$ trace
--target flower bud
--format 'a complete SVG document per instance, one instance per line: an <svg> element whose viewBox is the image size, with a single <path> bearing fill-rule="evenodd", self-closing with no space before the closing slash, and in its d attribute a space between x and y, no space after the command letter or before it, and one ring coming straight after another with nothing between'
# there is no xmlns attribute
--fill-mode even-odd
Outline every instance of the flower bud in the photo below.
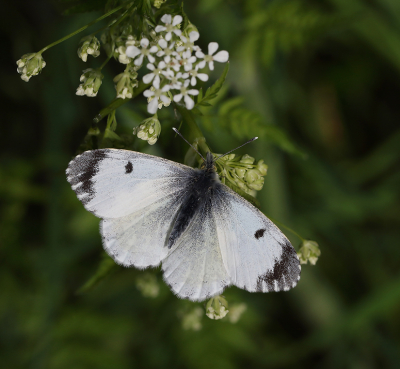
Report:
<svg viewBox="0 0 400 369"><path fill-rule="evenodd" d="M268 166L269 165L264 164L264 160L259 160L257 163L256 169L257 168L260 172L262 176L265 176L267 174Z"/></svg>
<svg viewBox="0 0 400 369"><path fill-rule="evenodd" d="M249 155L248 154L244 154L246 155L243 155L240 161L240 163L251 165L254 163L255 159Z"/></svg>
<svg viewBox="0 0 400 369"><path fill-rule="evenodd" d="M42 55L38 53L30 53L22 56L16 63L18 67L17 70L21 75L21 79L28 82L31 77L39 74L45 66L46 64L42 57Z"/></svg>
<svg viewBox="0 0 400 369"><path fill-rule="evenodd" d="M261 177L261 173L256 169L251 169L247 170L245 175L244 178L244 180L248 183L246 184L250 184L260 179Z"/></svg>
<svg viewBox="0 0 400 369"><path fill-rule="evenodd" d="M236 167L235 172L241 180L242 179L243 179L247 170L244 168L237 168Z"/></svg>
<svg viewBox="0 0 400 369"><path fill-rule="evenodd" d="M299 258L301 264L306 264L309 260L310 264L315 265L318 259L321 254L321 252L318 245L315 241L308 240L304 240L302 243L298 253L297 254Z"/></svg>
<svg viewBox="0 0 400 369"><path fill-rule="evenodd" d="M143 140L146 140L151 145L155 144L158 139L159 136L161 131L161 125L159 121L156 116L155 114L153 117L144 120L139 126L134 128L133 133L133 134L137 134L137 137Z"/></svg>
<svg viewBox="0 0 400 369"><path fill-rule="evenodd" d="M166 0L154 0L153 6L158 9L159 9L164 2L166 2Z"/></svg>
<svg viewBox="0 0 400 369"><path fill-rule="evenodd" d="M185 36L189 37L190 33L194 31L195 32L199 33L199 32L196 26L194 25L189 21L187 26L184 31L185 35Z"/></svg>
<svg viewBox="0 0 400 369"><path fill-rule="evenodd" d="M159 285L157 281L157 279L155 275L150 273L144 273L139 277L137 278L136 282L136 286L141 292L144 297L149 297L154 298L158 296L159 292Z"/></svg>
<svg viewBox="0 0 400 369"><path fill-rule="evenodd" d="M77 87L76 95L81 95L79 96L85 95L90 97L94 97L96 96L101 85L104 77L99 69L94 69L91 68L84 70L80 78L81 84Z"/></svg>
<svg viewBox="0 0 400 369"><path fill-rule="evenodd" d="M117 98L121 98L123 99L128 98L128 99L132 98L133 89L138 86L137 75L136 69L132 67L128 66L123 73L116 76L113 80L115 84L115 88L117 93Z"/></svg>
<svg viewBox="0 0 400 369"><path fill-rule="evenodd" d="M230 306L230 308L228 318L230 322L234 324L238 322L241 316L247 309L247 305L244 303L237 303Z"/></svg>
<svg viewBox="0 0 400 369"><path fill-rule="evenodd" d="M190 330L199 331L202 327L201 320L203 316L204 313L202 308L198 306L196 307L190 311L185 313L180 312L180 316L182 320L182 328L185 330Z"/></svg>
<svg viewBox="0 0 400 369"><path fill-rule="evenodd" d="M224 297L221 295L219 295L212 298L207 302L206 309L206 314L210 319L214 319L216 320L224 318L228 313L229 312L228 308L228 304Z"/></svg>
<svg viewBox="0 0 400 369"><path fill-rule="evenodd" d="M93 56L94 57L98 57L100 54L100 41L94 36L90 35L85 37L80 40L80 46L77 51L79 57L86 63L87 59L88 54Z"/></svg>

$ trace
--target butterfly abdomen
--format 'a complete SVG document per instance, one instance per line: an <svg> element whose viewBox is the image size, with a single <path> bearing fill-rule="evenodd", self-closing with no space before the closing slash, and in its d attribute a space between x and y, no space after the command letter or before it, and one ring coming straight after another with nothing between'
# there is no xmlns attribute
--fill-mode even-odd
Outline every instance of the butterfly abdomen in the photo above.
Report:
<svg viewBox="0 0 400 369"><path fill-rule="evenodd" d="M187 193L183 195L184 199L182 204L175 218L167 243L168 248L172 247L181 234L185 231L196 212L203 210L206 203L210 201L216 187L221 186L217 174L206 170L196 170L189 181L190 183L187 187Z"/></svg>

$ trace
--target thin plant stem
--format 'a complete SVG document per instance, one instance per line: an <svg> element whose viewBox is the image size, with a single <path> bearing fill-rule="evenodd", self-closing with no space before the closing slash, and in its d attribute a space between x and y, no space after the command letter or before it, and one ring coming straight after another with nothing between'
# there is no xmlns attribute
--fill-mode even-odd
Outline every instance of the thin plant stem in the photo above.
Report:
<svg viewBox="0 0 400 369"><path fill-rule="evenodd" d="M93 21L84 26L68 35L56 41L45 47L38 52L38 54L42 54L43 52L56 45L70 38L83 31L94 24L106 18L121 9L127 5L128 4L123 4L118 7L110 11Z"/></svg>
<svg viewBox="0 0 400 369"><path fill-rule="evenodd" d="M268 216L269 219L275 223L276 223L290 232L295 235L303 242L306 240L302 237L296 232L282 223L273 218L272 218Z"/></svg>

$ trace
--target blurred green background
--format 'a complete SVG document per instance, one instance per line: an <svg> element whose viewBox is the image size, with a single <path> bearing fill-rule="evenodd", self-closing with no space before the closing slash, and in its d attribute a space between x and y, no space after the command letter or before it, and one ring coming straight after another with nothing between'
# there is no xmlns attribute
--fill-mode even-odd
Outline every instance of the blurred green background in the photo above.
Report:
<svg viewBox="0 0 400 369"><path fill-rule="evenodd" d="M228 320L213 321L203 316L201 330L184 329L181 317L201 305L176 299L156 272L161 288L158 298L144 297L135 284L142 272L121 268L84 295L75 292L94 274L103 256L97 218L84 210L63 175L69 161L74 157L95 115L116 96L111 78L123 69L114 60L106 67L103 85L97 98L75 96L81 71L105 59L84 63L75 54L80 35L44 53L47 65L41 74L25 84L17 74L15 62L21 55L38 50L101 15L96 12L67 16L61 15L63 1L2 2L0 16L2 54L0 74L2 109L0 171L0 258L0 359L2 368L116 368L336 368L398 368L400 364L400 193L400 101L400 2L396 0L323 0L319 1L213 0L185 1L185 11L200 31L202 48L214 40L231 53L226 98L243 97L243 103L224 118L239 128L255 117L266 127L280 129L273 139L265 137L237 153L248 153L270 165L265 185L258 197L265 213L319 243L322 254L316 266L304 265L299 285L288 293L252 294L231 287L224 293L230 303L246 303L247 309L235 325ZM154 148L135 141L136 148L182 162L187 146L171 134L168 122ZM227 151L245 140L228 128L211 127L204 122L203 130L213 151ZM145 100L138 99L117 112L118 133L129 132L145 115ZM285 231L296 247L300 240ZM222 69L218 67L211 79L217 78Z"/></svg>

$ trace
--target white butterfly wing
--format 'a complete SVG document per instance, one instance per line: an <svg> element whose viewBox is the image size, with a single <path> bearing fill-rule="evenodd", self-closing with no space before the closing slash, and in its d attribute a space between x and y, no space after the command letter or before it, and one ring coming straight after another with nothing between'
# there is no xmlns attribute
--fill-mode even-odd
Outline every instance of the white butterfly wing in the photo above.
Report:
<svg viewBox="0 0 400 369"><path fill-rule="evenodd" d="M216 194L213 204L213 215L215 220L217 236L225 267L233 285L251 292L287 291L295 286L300 278L301 267L295 250L283 233L259 210L229 188L225 186Z"/></svg>
<svg viewBox="0 0 400 369"><path fill-rule="evenodd" d="M167 257L162 262L162 269L164 273L164 279L177 296L183 298L187 298L193 301L202 301L210 297L220 294L231 282L224 265L216 231L216 225L212 216L212 209L209 204L205 204L205 206L197 211L187 228L172 247Z"/></svg>
<svg viewBox="0 0 400 369"><path fill-rule="evenodd" d="M120 218L146 208L160 199L177 193L186 187L188 177L193 172L192 168L158 157L126 150L108 149L87 151L73 159L66 170L67 178L73 189L86 208L99 218Z"/></svg>
<svg viewBox="0 0 400 369"><path fill-rule="evenodd" d="M288 290L296 285L300 277L300 264L294 248L280 230L260 211L229 188L223 185L203 208L196 213L188 227L178 239L168 255L162 262L165 280L177 296L195 301L202 301L219 294L228 286L232 284L251 292L263 292Z"/></svg>

